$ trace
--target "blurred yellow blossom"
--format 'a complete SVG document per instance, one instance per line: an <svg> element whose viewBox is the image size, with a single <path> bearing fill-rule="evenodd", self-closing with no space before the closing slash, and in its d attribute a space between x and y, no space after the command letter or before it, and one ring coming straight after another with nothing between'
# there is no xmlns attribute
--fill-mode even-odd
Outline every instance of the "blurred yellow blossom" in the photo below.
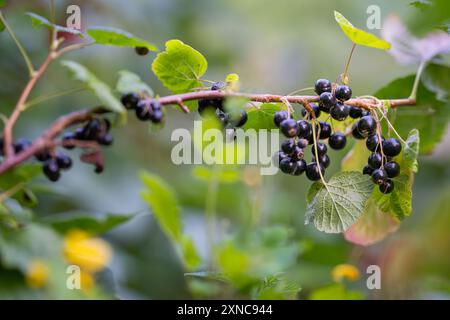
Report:
<svg viewBox="0 0 450 320"><path fill-rule="evenodd" d="M64 240L64 255L68 262L78 266L83 270L87 272L96 272L101 270L106 267L110 260L112 255L112 250L108 243L101 239L92 237L84 231L80 230L72 230L67 233Z"/></svg>
<svg viewBox="0 0 450 320"><path fill-rule="evenodd" d="M49 278L50 272L49 268L46 263L41 260L37 259L31 262L28 267L26 275L26 282L29 287L34 288L40 288L44 287L47 283Z"/></svg>
<svg viewBox="0 0 450 320"><path fill-rule="evenodd" d="M360 275L359 271L355 266L348 264L342 264L335 266L332 271L332 277L335 282L339 282L345 279L349 281L355 281L359 279Z"/></svg>
<svg viewBox="0 0 450 320"><path fill-rule="evenodd" d="M81 290L85 291L89 291L90 290L94 287L95 283L93 276L89 273L87 272L81 271L80 276L80 284Z"/></svg>

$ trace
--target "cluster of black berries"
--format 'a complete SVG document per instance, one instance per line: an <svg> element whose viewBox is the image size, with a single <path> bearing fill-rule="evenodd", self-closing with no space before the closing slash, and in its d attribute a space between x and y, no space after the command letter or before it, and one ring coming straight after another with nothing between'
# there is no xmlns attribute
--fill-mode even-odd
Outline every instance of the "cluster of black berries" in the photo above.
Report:
<svg viewBox="0 0 450 320"><path fill-rule="evenodd" d="M224 99L203 99L198 101L198 113L202 116L209 112L215 114L217 118L222 125L227 128L231 128L242 127L246 123L248 118L246 110L240 110L240 112L225 112L223 103ZM216 82L211 86L211 90L220 90L225 89L226 85L224 82Z"/></svg>
<svg viewBox="0 0 450 320"><path fill-rule="evenodd" d="M136 93L127 93L121 96L121 102L127 110L135 110L136 116L139 120L146 121L150 121L156 124L162 122L164 118L164 114L162 108L162 106L160 102L156 100L142 99L140 95Z"/></svg>

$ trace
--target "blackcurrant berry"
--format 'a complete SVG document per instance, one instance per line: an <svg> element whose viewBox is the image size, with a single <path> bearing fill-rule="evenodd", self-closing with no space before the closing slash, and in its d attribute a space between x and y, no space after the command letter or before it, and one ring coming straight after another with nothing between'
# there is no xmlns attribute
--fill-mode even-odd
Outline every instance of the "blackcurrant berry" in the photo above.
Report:
<svg viewBox="0 0 450 320"><path fill-rule="evenodd" d="M358 130L361 135L365 137L367 137L375 132L376 128L376 123L375 119L371 116L370 115L368 116L364 116L360 119L358 120L357 124Z"/></svg>
<svg viewBox="0 0 450 320"><path fill-rule="evenodd" d="M280 127L281 122L288 119L289 118L289 114L286 110L282 110L275 113L274 118L274 122L277 127Z"/></svg>
<svg viewBox="0 0 450 320"><path fill-rule="evenodd" d="M233 113L231 116L231 121L230 121L233 127L242 127L247 122L248 118L247 112L244 110L239 111L241 112Z"/></svg>
<svg viewBox="0 0 450 320"><path fill-rule="evenodd" d="M349 113L349 107L343 104L344 103L337 102L331 109L330 114L333 119L340 121L342 121L346 119Z"/></svg>
<svg viewBox="0 0 450 320"><path fill-rule="evenodd" d="M298 147L303 149L307 147L309 143L307 142L309 141L303 138L299 138L301 139L298 139L297 144Z"/></svg>
<svg viewBox="0 0 450 320"><path fill-rule="evenodd" d="M291 154L291 157L293 161L297 161L303 159L304 155L303 149L296 146Z"/></svg>
<svg viewBox="0 0 450 320"><path fill-rule="evenodd" d="M293 137L297 135L298 133L298 126L297 122L293 119L287 119L283 121L282 121L280 125L280 129L285 136L288 137Z"/></svg>
<svg viewBox="0 0 450 320"><path fill-rule="evenodd" d="M152 100L149 104L149 109L152 111L160 111L162 110L162 106L160 102L156 100Z"/></svg>
<svg viewBox="0 0 450 320"><path fill-rule="evenodd" d="M366 138L359 132L358 126L357 124L359 123L355 123L352 127L352 136L356 139L361 140Z"/></svg>
<svg viewBox="0 0 450 320"><path fill-rule="evenodd" d="M350 106L349 112L349 116L354 119L357 119L363 116L363 110L360 108L354 106Z"/></svg>
<svg viewBox="0 0 450 320"><path fill-rule="evenodd" d="M225 89L226 87L226 83L224 82L219 82L221 81L217 82L216 82L212 84L211 89L211 90L215 91Z"/></svg>
<svg viewBox="0 0 450 320"><path fill-rule="evenodd" d="M279 167L279 164L281 161L282 160L288 156L283 152L281 151L277 151L272 157L272 163L278 167Z"/></svg>
<svg viewBox="0 0 450 320"><path fill-rule="evenodd" d="M139 94L135 93L127 93L123 95L122 94L121 101L122 103L125 108L129 110L132 109L134 109L138 103L140 99L140 98Z"/></svg>
<svg viewBox="0 0 450 320"><path fill-rule="evenodd" d="M380 149L381 144L380 142L379 135L375 133L369 136L366 141L366 145L367 149L373 152L378 152ZM382 141L384 141L384 139L385 138L381 137Z"/></svg>
<svg viewBox="0 0 450 320"><path fill-rule="evenodd" d="M50 160L46 160L43 165L43 171L46 176L49 180L54 182L58 180L60 177L60 170L58 165L55 159L48 159Z"/></svg>
<svg viewBox="0 0 450 320"><path fill-rule="evenodd" d="M140 101L137 105L135 109L136 117L140 120L145 121L150 119L150 115L147 103L144 101Z"/></svg>
<svg viewBox="0 0 450 320"><path fill-rule="evenodd" d="M385 170L383 169L375 169L372 174L371 176L374 183L379 185L383 183L387 178L387 174Z"/></svg>
<svg viewBox="0 0 450 320"><path fill-rule="evenodd" d="M397 162L393 161L388 161L384 166L384 168L386 172L388 177L391 178L397 177L400 173L400 166Z"/></svg>
<svg viewBox="0 0 450 320"><path fill-rule="evenodd" d="M94 172L98 174L102 173L104 170L104 166L100 164L96 164L95 167L95 168Z"/></svg>
<svg viewBox="0 0 450 320"><path fill-rule="evenodd" d="M313 103L310 103L311 108L312 107L314 114L316 118L320 117L320 112L321 114L320 108L317 104Z"/></svg>
<svg viewBox="0 0 450 320"><path fill-rule="evenodd" d="M324 155L327 153L327 148L325 144L319 142L318 144L317 142L317 151L319 156ZM312 154L315 155L315 146L313 145L311 149Z"/></svg>
<svg viewBox="0 0 450 320"><path fill-rule="evenodd" d="M307 138L311 136L312 132L312 128L309 122L305 120L300 120L297 122L298 128L298 136L301 138Z"/></svg>
<svg viewBox="0 0 450 320"><path fill-rule="evenodd" d="M106 134L101 136L97 139L97 142L101 145L109 146L110 145L113 143L113 136L109 133Z"/></svg>
<svg viewBox="0 0 450 320"><path fill-rule="evenodd" d="M352 94L352 91L350 87L346 85L338 85L335 91L335 95L338 100L345 101L350 99Z"/></svg>
<svg viewBox="0 0 450 320"><path fill-rule="evenodd" d="M344 148L346 144L346 137L343 133L339 132L335 132L329 137L328 142L329 146L333 149L336 150L340 150Z"/></svg>
<svg viewBox="0 0 450 320"><path fill-rule="evenodd" d="M219 109L217 109L216 112L217 117L219 121L224 125L222 126L227 126L230 121L230 115L227 113L226 113Z"/></svg>
<svg viewBox="0 0 450 320"><path fill-rule="evenodd" d="M148 54L149 53L149 49L146 47L141 47L137 46L139 47L135 47L135 52L139 55L144 56Z"/></svg>
<svg viewBox="0 0 450 320"><path fill-rule="evenodd" d="M375 169L370 166L371 165L366 165L363 169L363 174L372 175L372 174L374 170Z"/></svg>
<svg viewBox="0 0 450 320"><path fill-rule="evenodd" d="M332 130L330 124L324 121L321 121L319 122L320 126L320 133L319 138L322 139L326 139L330 137Z"/></svg>
<svg viewBox="0 0 450 320"><path fill-rule="evenodd" d="M48 150L42 150L35 154L35 157L38 161L43 162L51 158L51 156Z"/></svg>
<svg viewBox="0 0 450 320"><path fill-rule="evenodd" d="M306 169L306 162L302 159L296 162L294 166L295 167L293 172L292 173L293 175L298 176L302 174Z"/></svg>
<svg viewBox="0 0 450 320"><path fill-rule="evenodd" d="M100 132L101 130L101 123L99 119L95 118L93 119L92 119L85 125L83 129L83 133L84 139L89 140L95 140Z"/></svg>
<svg viewBox="0 0 450 320"><path fill-rule="evenodd" d="M63 153L58 153L55 159L59 169L66 170L70 169L72 166L72 160L70 157Z"/></svg>
<svg viewBox="0 0 450 320"><path fill-rule="evenodd" d="M318 79L315 84L315 92L319 95L323 93L324 92L331 92L332 89L332 85L330 81L326 79Z"/></svg>
<svg viewBox="0 0 450 320"><path fill-rule="evenodd" d="M385 157L383 162L383 156L379 153L372 153L368 158L368 163L372 168L377 169L381 167L382 163L382 162L386 163L386 159Z"/></svg>
<svg viewBox="0 0 450 320"><path fill-rule="evenodd" d="M391 193L394 189L394 182L390 179L386 179L383 183L379 185L379 189L382 193L387 194Z"/></svg>
<svg viewBox="0 0 450 320"><path fill-rule="evenodd" d="M321 178L320 173L321 171L323 175L324 174L324 170L323 166L319 164L319 165L315 162L310 162L306 167L306 175L308 179L312 181L316 181L320 179Z"/></svg>
<svg viewBox="0 0 450 320"><path fill-rule="evenodd" d="M369 116L371 115L370 111L366 110L362 112L362 116L360 117Z"/></svg>
<svg viewBox="0 0 450 320"><path fill-rule="evenodd" d="M283 152L287 154L291 154L295 150L296 144L294 140L295 139L286 139L288 140L284 140L281 145L281 149Z"/></svg>
<svg viewBox="0 0 450 320"><path fill-rule="evenodd" d="M201 116L203 116L204 115L206 110L210 110L210 112L212 112L216 110L216 107L214 102L210 99L203 99L198 101L198 111Z"/></svg>
<svg viewBox="0 0 450 320"><path fill-rule="evenodd" d="M77 128L74 133L74 136L76 140L85 140L84 136L84 132L83 128Z"/></svg>
<svg viewBox="0 0 450 320"><path fill-rule="evenodd" d="M328 155L326 154L322 155L319 155L319 162L323 167L324 168L328 168L330 164L330 159ZM312 162L316 162L315 156L312 157Z"/></svg>
<svg viewBox="0 0 450 320"><path fill-rule="evenodd" d="M162 122L164 117L164 113L161 110L157 110L150 114L150 120L154 123L160 123Z"/></svg>
<svg viewBox="0 0 450 320"><path fill-rule="evenodd" d="M15 142L13 144L14 152L17 153L19 153L25 150L32 145L31 141L25 138L20 138Z"/></svg>
<svg viewBox="0 0 450 320"><path fill-rule="evenodd" d="M289 174L293 173L293 172L295 168L295 162L292 162L292 160L290 157L286 157L280 161L279 166L280 170L284 173Z"/></svg>
<svg viewBox="0 0 450 320"><path fill-rule="evenodd" d="M401 144L400 143L397 139L393 138L388 138L390 139L385 140L382 145L384 154L391 157L397 156L401 152L402 148Z"/></svg>
<svg viewBox="0 0 450 320"><path fill-rule="evenodd" d="M336 102L335 97L329 92L324 92L320 95L319 100L319 105L321 110L327 113L329 113L331 109L335 104Z"/></svg>

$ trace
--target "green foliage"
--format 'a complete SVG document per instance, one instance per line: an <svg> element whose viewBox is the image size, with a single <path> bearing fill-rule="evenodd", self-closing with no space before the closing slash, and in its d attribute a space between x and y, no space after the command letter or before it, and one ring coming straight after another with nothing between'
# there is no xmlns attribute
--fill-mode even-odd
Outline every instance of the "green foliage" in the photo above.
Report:
<svg viewBox="0 0 450 320"><path fill-rule="evenodd" d="M105 108L118 113L125 114L126 110L125 109L117 98L113 94L111 88L105 83L100 80L84 66L76 62L72 61L65 60L60 63L64 66L68 68L73 74L76 80L80 81L90 88L104 106Z"/></svg>
<svg viewBox="0 0 450 320"><path fill-rule="evenodd" d="M354 43L358 45L368 46L374 48L388 50L392 46L387 42L379 38L372 34L354 27L340 12L334 11L335 20L339 25L346 36Z"/></svg>
<svg viewBox="0 0 450 320"><path fill-rule="evenodd" d="M358 218L364 210L366 201L371 195L373 188L373 184L368 176L358 172L352 171L350 172L341 172L334 175L326 185L319 182L313 184L308 192L307 199L308 204L305 219L305 223L314 222L315 227L319 230L329 233L339 233L348 229Z"/></svg>
<svg viewBox="0 0 450 320"><path fill-rule="evenodd" d="M127 70L120 70L119 73L119 77L118 81L116 85L116 90L122 94L133 92L142 93L151 97L153 97L154 93L151 87L141 80L141 78L136 74Z"/></svg>
<svg viewBox="0 0 450 320"><path fill-rule="evenodd" d="M311 300L360 300L364 298L364 296L362 292L354 290L349 290L342 284L333 284L328 286L316 289L311 294L309 298Z"/></svg>
<svg viewBox="0 0 450 320"><path fill-rule="evenodd" d="M6 5L6 0L0 0L0 9L3 7ZM0 32L2 32L5 28L5 27L2 21L0 19ZM0 11L0 15L1 13L1 9Z"/></svg>
<svg viewBox="0 0 450 320"><path fill-rule="evenodd" d="M193 269L199 265L200 259L192 241L189 237L183 234L181 215L180 209L174 192L167 183L160 178L147 172L141 172L140 178L145 187L141 194L142 199L149 205L155 218L164 232L179 248L184 262L189 269Z"/></svg>
<svg viewBox="0 0 450 320"><path fill-rule="evenodd" d="M216 179L221 183L233 183L241 180L242 176L242 172L235 166L220 166L218 171L210 168L206 166L197 166L193 168L192 173L197 179L202 180L207 182L212 179Z"/></svg>
<svg viewBox="0 0 450 320"><path fill-rule="evenodd" d="M18 188L16 192L13 194L12 198L18 201L22 206L27 207L31 207L36 206L37 200L32 191L28 188L27 184L34 178L40 175L42 171L41 165L37 164L24 164L9 171L3 174L0 180L0 190L4 192L14 188Z"/></svg>
<svg viewBox="0 0 450 320"><path fill-rule="evenodd" d="M166 47L165 51L159 53L152 64L152 70L164 86L175 93L181 93L190 91L194 88L204 86L200 80L207 68L207 61L201 53L179 40L171 40L166 42Z"/></svg>
<svg viewBox="0 0 450 320"><path fill-rule="evenodd" d="M42 26L44 26L50 29L54 29L58 32L64 32L74 34L79 36L82 37L84 36L82 32L76 29L64 27L64 26L57 25L51 22L46 18L35 13L31 12L27 12L26 15L27 15L31 18L32 26L35 28Z"/></svg>
<svg viewBox="0 0 450 320"><path fill-rule="evenodd" d="M273 118L276 112L281 110L281 103L264 103L257 106L253 106L247 109L248 117L248 122L244 125L244 129L249 129L251 128L256 130L263 129L276 129Z"/></svg>
<svg viewBox="0 0 450 320"><path fill-rule="evenodd" d="M158 48L156 46L149 42L141 39L126 31L115 28L107 27L91 27L86 30L88 35L94 39L96 43L109 45L129 47L144 47L151 51L158 51Z"/></svg>

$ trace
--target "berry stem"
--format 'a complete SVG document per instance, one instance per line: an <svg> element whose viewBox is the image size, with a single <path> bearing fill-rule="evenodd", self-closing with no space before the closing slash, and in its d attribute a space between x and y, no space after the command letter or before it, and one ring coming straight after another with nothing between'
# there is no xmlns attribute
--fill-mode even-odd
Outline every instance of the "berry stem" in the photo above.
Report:
<svg viewBox="0 0 450 320"><path fill-rule="evenodd" d="M319 158L320 160L318 153L317 145L316 126L318 122L314 113L315 112L311 113L313 117L312 123L313 139L313 144L316 162L321 180L328 192L329 192L328 186L323 176L321 168L321 163L320 165Z"/></svg>
<svg viewBox="0 0 450 320"><path fill-rule="evenodd" d="M349 56L346 63L344 71L342 75L342 79L341 80L343 84L348 84L348 73L350 64L354 51L356 47L356 46L355 42L352 46Z"/></svg>
<svg viewBox="0 0 450 320"><path fill-rule="evenodd" d="M409 97L410 99L414 99L415 100L417 96L418 87L419 85L421 76L426 65L426 61L422 61L419 65L416 75L411 93Z"/></svg>

